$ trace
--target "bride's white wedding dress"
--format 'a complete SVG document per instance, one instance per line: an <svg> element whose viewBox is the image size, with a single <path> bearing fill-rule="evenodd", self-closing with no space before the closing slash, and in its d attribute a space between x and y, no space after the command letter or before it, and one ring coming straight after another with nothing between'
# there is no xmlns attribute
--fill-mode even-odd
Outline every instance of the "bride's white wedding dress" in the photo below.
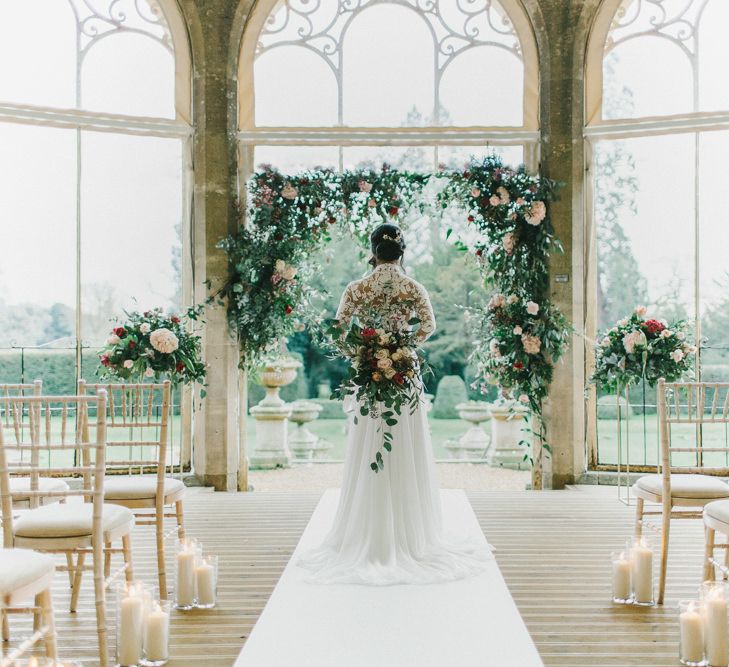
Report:
<svg viewBox="0 0 729 667"><path fill-rule="evenodd" d="M378 431L378 419L362 416L352 398L349 407L349 432L342 488L333 527L321 546L303 555L297 564L309 570L308 581L319 583L353 583L373 585L424 584L464 578L480 572L493 557L485 541L471 542L447 535L442 524L440 498L425 407L422 402L412 415L406 407L393 428L393 450L385 455L385 468L377 474L369 467L381 445L382 433ZM422 341L434 332L436 324L427 291L394 264L380 264L369 276L349 284L342 297L337 318L346 325L356 315L372 311L385 312L396 322L403 323L415 316L421 321L419 332Z"/></svg>

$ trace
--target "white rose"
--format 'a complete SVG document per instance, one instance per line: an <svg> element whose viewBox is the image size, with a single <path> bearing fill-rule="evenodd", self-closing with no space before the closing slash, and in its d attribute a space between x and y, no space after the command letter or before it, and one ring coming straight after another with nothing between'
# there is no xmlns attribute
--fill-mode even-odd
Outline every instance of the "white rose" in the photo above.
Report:
<svg viewBox="0 0 729 667"><path fill-rule="evenodd" d="M498 342L496 339L492 339L489 344L489 350L491 354L495 357L501 357L501 354Z"/></svg>
<svg viewBox="0 0 729 667"><path fill-rule="evenodd" d="M155 373L153 369L150 367L148 367L145 371L144 373L145 377L149 378L153 377Z"/></svg>
<svg viewBox="0 0 729 667"><path fill-rule="evenodd" d="M640 305L635 308L635 314L639 317L644 318L647 312L647 310L646 306Z"/></svg>
<svg viewBox="0 0 729 667"><path fill-rule="evenodd" d="M281 273L285 270L286 266L286 262L282 259L278 259L275 263L275 270L277 273Z"/></svg>
<svg viewBox="0 0 729 667"><path fill-rule="evenodd" d="M609 338L610 337L606 337L602 340L601 344L603 348L604 347L606 348L610 346L611 342Z"/></svg>
<svg viewBox="0 0 729 667"><path fill-rule="evenodd" d="M296 267L289 265L288 264L282 273L283 278L290 281L294 279L297 273Z"/></svg>
<svg viewBox="0 0 729 667"><path fill-rule="evenodd" d="M497 206L501 204L501 200L498 195L493 194L489 199L489 204L492 206Z"/></svg>
<svg viewBox="0 0 729 667"><path fill-rule="evenodd" d="M380 335L378 341L380 345L385 345L389 343L391 338L389 334L385 333L385 334Z"/></svg>
<svg viewBox="0 0 729 667"><path fill-rule="evenodd" d="M518 399L522 404L527 404L529 401L529 397L525 394L521 394Z"/></svg>
<svg viewBox="0 0 729 667"><path fill-rule="evenodd" d="M392 355L391 357L393 361L397 361L401 360L403 355L398 351L395 351Z"/></svg>
<svg viewBox="0 0 729 667"><path fill-rule="evenodd" d="M684 354L682 350L677 348L671 353L671 357L675 363L678 363L682 361L684 357Z"/></svg>
<svg viewBox="0 0 729 667"><path fill-rule="evenodd" d="M521 335L523 332L522 327L517 325L517 326L514 327L513 332L516 335Z"/></svg>
<svg viewBox="0 0 729 667"><path fill-rule="evenodd" d="M161 353L171 353L178 349L179 343L177 336L167 328L160 328L153 331L150 336L150 343L154 349Z"/></svg>
<svg viewBox="0 0 729 667"><path fill-rule="evenodd" d="M508 296L506 300L507 304L512 305L518 301L518 299L517 295L513 294L512 294Z"/></svg>
<svg viewBox="0 0 729 667"><path fill-rule="evenodd" d="M392 363L391 359L387 358L382 358L384 359L379 359L377 363L378 368L382 369L386 369L391 368L392 364Z"/></svg>
<svg viewBox="0 0 729 667"><path fill-rule="evenodd" d="M529 301L526 305L526 308L529 315L535 316L538 314L539 310L539 305L533 301Z"/></svg>
<svg viewBox="0 0 729 667"><path fill-rule="evenodd" d="M143 334L147 334L150 332L151 328L149 324L148 323L144 323L140 325L140 330Z"/></svg>
<svg viewBox="0 0 729 667"><path fill-rule="evenodd" d="M668 338L673 335L673 332L667 329L664 329L661 333L661 337L665 339L666 338Z"/></svg>
<svg viewBox="0 0 729 667"><path fill-rule="evenodd" d="M123 367L127 369L131 369L133 367L134 363L131 359L128 359L123 362Z"/></svg>
<svg viewBox="0 0 729 667"><path fill-rule="evenodd" d="M618 322L618 325L622 327L627 325L628 321L625 317Z"/></svg>
<svg viewBox="0 0 729 667"><path fill-rule="evenodd" d="M396 373L396 371L392 368L388 368L383 371L386 378L391 379Z"/></svg>
<svg viewBox="0 0 729 667"><path fill-rule="evenodd" d="M283 188L281 192L281 195L283 198L291 200L296 198L298 194L297 189L288 182Z"/></svg>
<svg viewBox="0 0 729 667"><path fill-rule="evenodd" d="M113 334L106 341L108 345L115 345L119 343L120 339L117 335Z"/></svg>
<svg viewBox="0 0 729 667"><path fill-rule="evenodd" d="M680 331L676 334L676 337L680 340L684 340L685 338L685 333Z"/></svg>
<svg viewBox="0 0 729 667"><path fill-rule="evenodd" d="M384 349L380 349L375 353L375 357L378 359L384 359L388 358L389 355L388 350Z"/></svg>

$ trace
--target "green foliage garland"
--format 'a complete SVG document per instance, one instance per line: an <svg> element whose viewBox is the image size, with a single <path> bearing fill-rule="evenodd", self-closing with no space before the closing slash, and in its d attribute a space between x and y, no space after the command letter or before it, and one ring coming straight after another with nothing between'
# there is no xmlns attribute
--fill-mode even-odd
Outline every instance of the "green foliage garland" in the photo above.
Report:
<svg viewBox="0 0 729 667"><path fill-rule="evenodd" d="M314 312L311 307L312 291L307 285L308 257L331 238L332 227L339 225L366 245L371 228L384 221L400 222L415 209L420 213L433 214L455 205L464 212L470 228L478 233L475 243L454 242L465 252L475 253L485 279L496 291L488 307L468 311L475 339L473 358L479 370L479 385L498 384L504 393L528 404L537 422L536 436L543 439L542 403L552 378L553 366L566 348L571 329L561 312L548 301L549 255L561 249L549 217L549 205L555 198L557 183L528 173L524 167L509 169L495 155L472 163L463 171L445 171L430 175L389 169L338 172L320 168L289 177L268 166L253 176L248 183L247 219L235 234L220 242L230 257L230 278L220 293L227 298L229 323L238 336L244 368L254 369L279 340L301 329ZM427 201L423 191L429 183L444 184L432 202ZM530 302L538 307L534 315L526 310Z"/></svg>

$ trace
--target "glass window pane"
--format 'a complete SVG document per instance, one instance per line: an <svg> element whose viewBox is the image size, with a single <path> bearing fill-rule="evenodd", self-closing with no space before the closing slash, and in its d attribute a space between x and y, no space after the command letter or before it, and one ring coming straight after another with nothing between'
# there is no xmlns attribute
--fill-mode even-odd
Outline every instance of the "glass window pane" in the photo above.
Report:
<svg viewBox="0 0 729 667"><path fill-rule="evenodd" d="M430 146L401 147L385 146L359 146L357 147L344 147L343 152L343 163L344 169L360 169L364 168L381 169L384 163L395 169L410 171L434 171L434 149Z"/></svg>
<svg viewBox="0 0 729 667"><path fill-rule="evenodd" d="M270 165L286 174L294 174L318 167L337 169L339 161L339 149L335 147L267 146L256 146L254 154L255 170L259 170L264 165Z"/></svg>
<svg viewBox="0 0 729 667"><path fill-rule="evenodd" d="M596 146L594 212L597 235L598 261L598 328L604 329L631 312L636 305L643 303L649 307L649 314L670 319L693 316L694 308L694 139L692 135L676 135L601 142Z"/></svg>
<svg viewBox="0 0 729 667"><path fill-rule="evenodd" d="M726 35L726 27L729 23L729 4L724 0L709 0L704 10L699 26L699 43L700 47L698 63L699 73L699 111L712 111L729 110L729 88L726 84L726 66L729 61L729 42Z"/></svg>
<svg viewBox="0 0 729 667"><path fill-rule="evenodd" d="M75 314L76 209L75 205L76 153L75 132L71 130L0 123L0 201L2 205L0 222L0 347L11 345L42 345L60 339L73 346Z"/></svg>
<svg viewBox="0 0 729 667"><path fill-rule="evenodd" d="M98 41L91 46L83 61L82 78L82 108L87 110L131 115L175 118L174 90L175 82L174 60L172 54L150 36L122 32Z"/></svg>
<svg viewBox="0 0 729 667"><path fill-rule="evenodd" d="M523 122L523 82L524 66L516 55L501 48L484 46L467 50L455 57L445 70L441 80L439 93L441 110L440 125L469 126L521 126Z"/></svg>
<svg viewBox="0 0 729 667"><path fill-rule="evenodd" d="M690 59L678 44L660 37L644 36L626 42L618 46L605 57L603 69L603 119L634 118L645 116L659 116L693 112L694 108L693 91L693 76Z"/></svg>
<svg viewBox="0 0 729 667"><path fill-rule="evenodd" d="M324 58L305 48L293 46L283 46L272 49L261 55L255 62L255 118L257 126L325 126L336 125L338 121L337 82L334 74ZM285 85L281 85L284 72Z"/></svg>
<svg viewBox="0 0 729 667"><path fill-rule="evenodd" d="M67 0L3 0L0 4L0 94L0 100L20 104L73 108L76 103L76 38L77 30L73 12Z"/></svg>
<svg viewBox="0 0 729 667"><path fill-rule="evenodd" d="M343 47L343 90L344 124L356 126L401 126L413 124L409 115L413 112L430 121L424 124L431 124L434 106L434 43L428 25L415 11L401 6L385 4L364 10L354 18L347 31ZM376 39L377 48L373 48L373 39Z"/></svg>
<svg viewBox="0 0 729 667"><path fill-rule="evenodd" d="M726 381L729 377L729 340L729 267L726 250L729 246L729 227L723 197L716 195L724 191L729 173L726 157L729 146L729 131L705 133L700 138L700 256L700 281L702 338L707 339L707 346L702 348L703 377L709 370L709 375L702 378L708 381ZM722 368L707 368L721 363Z"/></svg>
<svg viewBox="0 0 729 667"><path fill-rule="evenodd" d="M122 315L122 309L146 309L158 306L168 309L178 309L180 304L181 278L178 257L181 236L182 202L182 144L180 140L88 132L82 138L84 170L82 184L82 291L83 339L91 344L98 344L108 335L109 317Z"/></svg>

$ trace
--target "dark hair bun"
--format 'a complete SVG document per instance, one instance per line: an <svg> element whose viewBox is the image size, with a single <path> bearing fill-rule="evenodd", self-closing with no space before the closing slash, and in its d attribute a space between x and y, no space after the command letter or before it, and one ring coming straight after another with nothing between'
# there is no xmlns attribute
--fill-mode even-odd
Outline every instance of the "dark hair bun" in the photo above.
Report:
<svg viewBox="0 0 729 667"><path fill-rule="evenodd" d="M378 259L384 261L394 261L402 257L406 246L403 237L402 232L398 226L386 223L377 227L370 236L372 253Z"/></svg>

